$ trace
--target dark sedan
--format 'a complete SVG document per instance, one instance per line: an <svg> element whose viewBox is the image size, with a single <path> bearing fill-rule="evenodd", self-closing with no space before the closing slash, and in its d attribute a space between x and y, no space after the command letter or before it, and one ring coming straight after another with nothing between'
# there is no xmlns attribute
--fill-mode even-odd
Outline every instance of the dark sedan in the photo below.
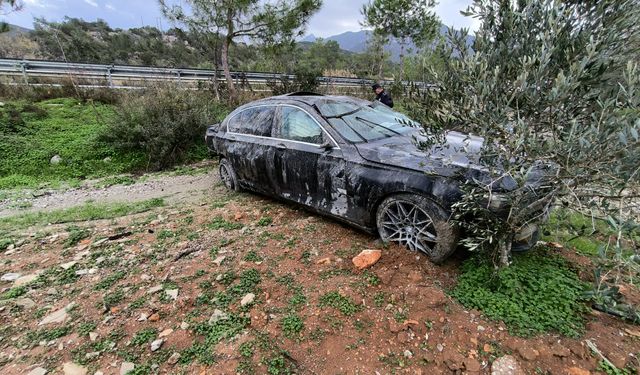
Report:
<svg viewBox="0 0 640 375"><path fill-rule="evenodd" d="M381 104L344 96L327 96L309 93L295 93L255 101L237 108L221 123L208 128L205 138L209 149L220 156L220 176L227 188L234 190L246 189L294 202L371 232L378 232L383 241L400 243L415 251L423 252L434 262L441 262L455 250L459 235L457 227L450 223L450 208L460 197L459 179L461 175L471 178L481 175L483 169L476 161L483 139L455 132L447 132L445 147L435 145L426 152L415 145L421 134L413 121ZM528 226L517 238L521 249L528 247L536 240L537 228ZM495 205L500 206L499 195L495 195Z"/></svg>

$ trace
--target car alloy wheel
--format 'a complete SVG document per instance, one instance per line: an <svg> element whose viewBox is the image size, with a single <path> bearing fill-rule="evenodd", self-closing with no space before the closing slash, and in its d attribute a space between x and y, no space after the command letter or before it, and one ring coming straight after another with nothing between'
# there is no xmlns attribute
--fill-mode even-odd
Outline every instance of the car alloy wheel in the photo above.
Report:
<svg viewBox="0 0 640 375"><path fill-rule="evenodd" d="M239 191L236 175L233 169L227 159L221 159L219 166L219 170L220 178L223 183L228 190Z"/></svg>
<svg viewBox="0 0 640 375"><path fill-rule="evenodd" d="M441 207L431 200L422 196L410 194L398 194L384 200L378 208L376 219L379 235L384 242L394 242L402 245L413 251L418 251L424 254L433 262L439 263L446 259L455 249L457 243L458 233L456 228L448 222L448 214Z"/></svg>

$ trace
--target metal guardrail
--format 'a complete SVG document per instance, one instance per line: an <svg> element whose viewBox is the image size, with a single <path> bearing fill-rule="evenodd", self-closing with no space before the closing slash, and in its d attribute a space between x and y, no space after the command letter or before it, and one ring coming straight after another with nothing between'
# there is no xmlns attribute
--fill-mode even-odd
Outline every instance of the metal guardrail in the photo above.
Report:
<svg viewBox="0 0 640 375"><path fill-rule="evenodd" d="M48 84L59 85L62 79L69 78L82 79L93 83L79 85L86 87L101 87L131 89L145 87L138 84L144 81L209 82L217 79L221 82L225 80L223 72L211 70L182 68L163 68L140 66L92 64L34 60L0 59L0 76L6 76L21 79L17 84L36 85L43 85L43 83L35 82L29 78L50 78L53 82ZM249 72L236 71L230 73L239 87L255 85L265 86L268 82L285 78L291 80L295 79L294 75L275 73ZM322 85L349 88L361 88L376 83L372 80L348 77L318 77L318 82ZM411 83L423 88L428 88L432 86L418 82ZM387 81L380 82L388 85L394 81Z"/></svg>

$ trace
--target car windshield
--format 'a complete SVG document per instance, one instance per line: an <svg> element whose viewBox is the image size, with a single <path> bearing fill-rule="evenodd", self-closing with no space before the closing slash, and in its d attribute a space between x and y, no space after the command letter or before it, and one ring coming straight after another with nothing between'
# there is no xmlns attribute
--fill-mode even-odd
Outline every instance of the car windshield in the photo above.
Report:
<svg viewBox="0 0 640 375"><path fill-rule="evenodd" d="M349 102L328 101L318 105L318 108L321 113L338 132L347 140L355 143L372 141L397 135L410 133L418 124L399 112L394 111L385 105L375 102L369 105L361 105Z"/></svg>

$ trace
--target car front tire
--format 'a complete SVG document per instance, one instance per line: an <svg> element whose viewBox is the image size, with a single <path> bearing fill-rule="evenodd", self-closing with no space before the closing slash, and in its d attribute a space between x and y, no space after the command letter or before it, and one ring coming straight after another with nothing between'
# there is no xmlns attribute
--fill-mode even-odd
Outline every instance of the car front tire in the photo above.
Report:
<svg viewBox="0 0 640 375"><path fill-rule="evenodd" d="M383 242L394 242L402 245L413 251L423 252L433 263L441 263L455 251L458 239L458 229L449 222L449 216L445 210L433 201L423 196L412 194L398 194L387 198L378 206L376 217L376 222L379 234Z"/></svg>

